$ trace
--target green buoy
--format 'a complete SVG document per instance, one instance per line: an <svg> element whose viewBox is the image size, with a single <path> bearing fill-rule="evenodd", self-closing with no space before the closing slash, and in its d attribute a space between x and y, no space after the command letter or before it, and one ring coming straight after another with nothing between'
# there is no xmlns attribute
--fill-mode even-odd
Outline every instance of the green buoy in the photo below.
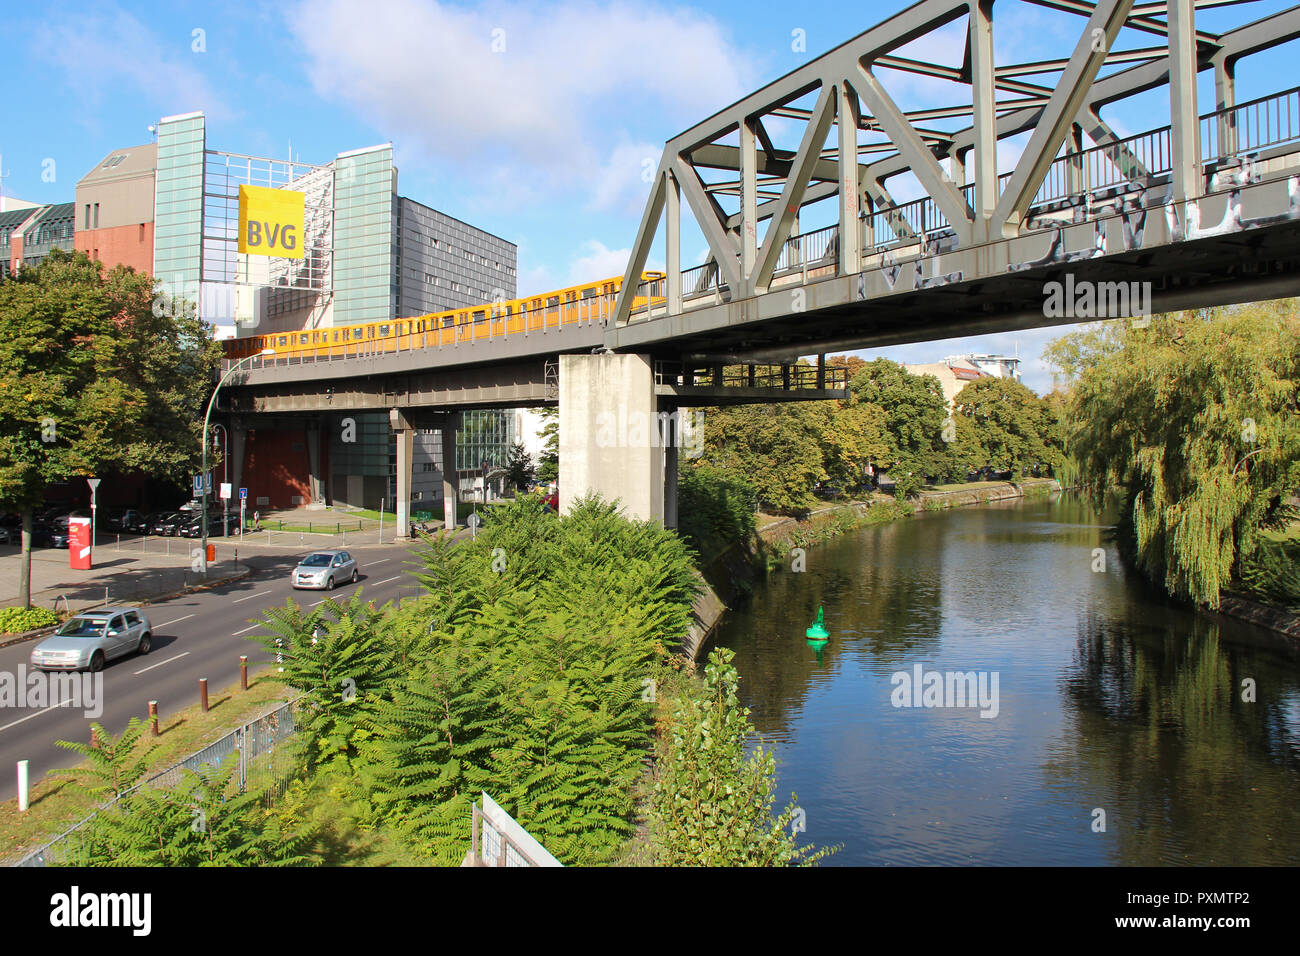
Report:
<svg viewBox="0 0 1300 956"><path fill-rule="evenodd" d="M806 630L805 635L810 641L825 641L829 639L829 634L823 625L824 611L823 607L819 605L819 607L816 621Z"/></svg>

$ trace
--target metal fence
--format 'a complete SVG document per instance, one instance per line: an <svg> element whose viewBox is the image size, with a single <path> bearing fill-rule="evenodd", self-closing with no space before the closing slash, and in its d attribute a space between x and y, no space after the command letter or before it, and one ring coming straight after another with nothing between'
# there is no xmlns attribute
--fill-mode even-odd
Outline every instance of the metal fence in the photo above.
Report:
<svg viewBox="0 0 1300 956"><path fill-rule="evenodd" d="M158 773L100 807L70 828L13 865L20 867L40 867L54 865L84 865L89 859L91 826L100 814L110 809L120 800L147 787L175 787L184 782L184 770L198 771L203 767L225 769L233 761L238 761L234 776L241 792L251 787L262 790L268 807L280 795L301 766L299 751L290 741L297 729L296 717L304 704L304 698L298 697L227 734L212 744Z"/></svg>

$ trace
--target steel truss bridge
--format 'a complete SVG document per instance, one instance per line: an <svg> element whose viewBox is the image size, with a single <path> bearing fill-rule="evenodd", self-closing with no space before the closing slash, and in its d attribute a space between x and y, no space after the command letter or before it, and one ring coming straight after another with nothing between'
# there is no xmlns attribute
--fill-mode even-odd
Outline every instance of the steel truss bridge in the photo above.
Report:
<svg viewBox="0 0 1300 956"><path fill-rule="evenodd" d="M1239 4L1216 0L1135 3L1131 0L1001 0L996 11L1013 17L1029 4L1077 15L1077 42L1056 60L998 64L993 56L994 4L989 0L923 0L671 139L663 151L623 284L643 269L662 225L667 276L661 305L633 310L629 294L620 295L605 345L617 351L673 351L685 357L784 360L800 354L1054 324L1044 313L1044 285L1069 273L1078 282L1151 282L1155 308L1165 310L1284 296L1300 291L1296 273L1300 220L1300 89L1239 103L1235 98L1236 67L1244 58L1300 37L1300 6L1215 35L1196 28L1196 10ZM1106 121L1107 106L1160 88L1168 93L1168 124L1121 138ZM906 74L940 80L963 94L958 102L904 111L891 90L891 78ZM899 56L898 49L953 26L965 26L964 59L952 66ZM709 245L708 262L683 271L680 264L682 196ZM838 205L837 223L800 234L797 225L804 211L818 203ZM1015 169L998 173L998 143L1029 135ZM1198 110L1196 79L1201 71L1214 71L1215 109ZM909 180L926 194L912 202L895 202L890 182ZM797 149L775 146L773 126L799 131ZM1150 43L1117 44L1121 31Z"/></svg>

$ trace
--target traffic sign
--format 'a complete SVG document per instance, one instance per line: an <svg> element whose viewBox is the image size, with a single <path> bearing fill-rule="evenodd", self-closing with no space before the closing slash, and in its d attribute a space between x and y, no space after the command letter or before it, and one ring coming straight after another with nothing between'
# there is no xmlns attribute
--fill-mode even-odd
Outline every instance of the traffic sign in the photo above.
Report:
<svg viewBox="0 0 1300 956"><path fill-rule="evenodd" d="M239 497L241 501L247 499L248 495L248 489L245 487L241 487L239 490Z"/></svg>
<svg viewBox="0 0 1300 956"><path fill-rule="evenodd" d="M224 500L228 500L231 496L232 484L225 482L221 482L219 488L219 497Z"/></svg>
<svg viewBox="0 0 1300 956"><path fill-rule="evenodd" d="M467 519L467 525L472 531L477 529L480 525L482 520L477 512L473 512Z"/></svg>

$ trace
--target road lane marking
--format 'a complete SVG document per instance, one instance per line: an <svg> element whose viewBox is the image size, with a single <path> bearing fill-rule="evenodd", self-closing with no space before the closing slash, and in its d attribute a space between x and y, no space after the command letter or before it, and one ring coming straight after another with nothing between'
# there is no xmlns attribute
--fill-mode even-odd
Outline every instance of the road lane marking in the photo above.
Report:
<svg viewBox="0 0 1300 956"><path fill-rule="evenodd" d="M195 614L191 614L162 624L157 625L157 628L167 627L186 620L196 616Z"/></svg>
<svg viewBox="0 0 1300 956"><path fill-rule="evenodd" d="M399 575L382 581L374 582L369 586L374 587L394 581L398 580L403 576Z"/></svg>
<svg viewBox="0 0 1300 956"><path fill-rule="evenodd" d="M34 713L13 721L0 727L0 733L8 729L49 711L60 707L73 706L75 702L71 699L50 705L43 709Z"/></svg>
<svg viewBox="0 0 1300 956"><path fill-rule="evenodd" d="M384 563L390 560L390 558L385 558L377 560L368 561L366 566L376 565L374 564Z"/></svg>
<svg viewBox="0 0 1300 956"><path fill-rule="evenodd" d="M172 662L190 654L191 652L186 651L166 660L157 663L138 671L134 672L133 676L137 676L148 671Z"/></svg>
<svg viewBox="0 0 1300 956"><path fill-rule="evenodd" d="M265 592L261 592L250 595L232 601L229 603L238 603L272 593L269 590Z"/></svg>
<svg viewBox="0 0 1300 956"><path fill-rule="evenodd" d="M232 636L238 636L243 634L247 632L263 626L261 623L257 623L250 626L234 633Z"/></svg>
<svg viewBox="0 0 1300 956"><path fill-rule="evenodd" d="M309 607L315 607L323 603L329 599L322 599L307 606Z"/></svg>

